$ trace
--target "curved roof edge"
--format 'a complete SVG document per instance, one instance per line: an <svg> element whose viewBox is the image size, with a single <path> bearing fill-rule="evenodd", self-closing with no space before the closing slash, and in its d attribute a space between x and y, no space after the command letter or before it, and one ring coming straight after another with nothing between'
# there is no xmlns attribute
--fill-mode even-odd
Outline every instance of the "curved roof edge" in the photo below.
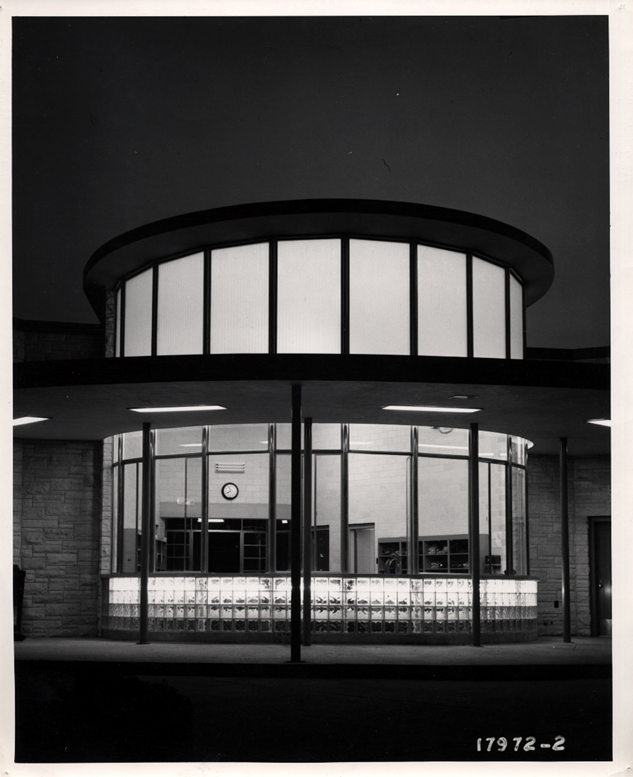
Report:
<svg viewBox="0 0 633 777"><path fill-rule="evenodd" d="M193 251L207 245L217 245L280 238L314 237L343 235L417 241L441 247L472 252L510 267L523 279L526 291L526 303L530 305L544 295L554 280L553 256L542 243L519 229L487 217L459 210L406 202L354 199L305 199L235 205L194 212L152 222L127 232L107 242L92 255L84 270L84 291L101 319L104 313L105 291L114 287L118 280L153 261Z"/></svg>

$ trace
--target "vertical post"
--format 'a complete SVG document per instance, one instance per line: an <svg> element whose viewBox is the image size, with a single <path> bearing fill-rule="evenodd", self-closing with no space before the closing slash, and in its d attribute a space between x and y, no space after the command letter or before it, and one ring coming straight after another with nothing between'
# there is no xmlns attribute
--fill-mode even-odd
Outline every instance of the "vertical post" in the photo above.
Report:
<svg viewBox="0 0 633 777"><path fill-rule="evenodd" d="M269 452L269 528L267 535L267 569L270 574L274 574L277 570L276 557L276 504L277 500L276 493L276 465L277 461L276 450L276 428L275 424L270 424L268 430Z"/></svg>
<svg viewBox="0 0 633 777"><path fill-rule="evenodd" d="M292 385L291 447L291 573L291 662L301 662L301 478L301 416L302 396L301 385Z"/></svg>
<svg viewBox="0 0 633 777"><path fill-rule="evenodd" d="M567 447L567 438L562 437L560 441L560 491L561 513L561 544L562 566L562 591L563 613L563 640L566 644L571 642L570 603L570 569L569 546L568 499Z"/></svg>
<svg viewBox="0 0 633 777"><path fill-rule="evenodd" d="M312 534L312 418L306 418L304 422L304 462L303 505L303 644L307 646L311 645L311 615L312 611L311 590Z"/></svg>
<svg viewBox="0 0 633 777"><path fill-rule="evenodd" d="M480 568L479 513L479 467L478 436L479 432L477 423L471 423L469 439L469 546L470 551L469 562L472 584L472 646L481 646L480 590L481 573Z"/></svg>
<svg viewBox="0 0 633 777"><path fill-rule="evenodd" d="M209 425L204 425L202 432L202 470L201 507L201 549L200 568L202 573L207 574L209 570L208 552L209 548L209 456L208 454L210 430Z"/></svg>
<svg viewBox="0 0 633 777"><path fill-rule="evenodd" d="M505 506L506 510L505 521L506 545L506 575L511 576L515 575L514 565L513 532L513 502L511 448L511 439L509 435L506 438L506 456L505 485L506 501Z"/></svg>
<svg viewBox="0 0 633 777"><path fill-rule="evenodd" d="M340 526L341 530L340 537L340 567L341 573L347 573L349 570L349 462L349 424L341 424L341 495Z"/></svg>
<svg viewBox="0 0 633 777"><path fill-rule="evenodd" d="M419 574L419 505L418 482L418 426L412 426L410 435L411 445L411 455L410 460L411 464L410 491L410 507L411 511L410 522L409 550L408 555L409 561L408 568L409 574Z"/></svg>
<svg viewBox="0 0 633 777"><path fill-rule="evenodd" d="M143 423L142 432L142 467L143 479L142 502L141 531L141 566L140 589L139 626L139 645L149 644L148 639L148 588L150 557L150 516L152 480L151 475L151 423Z"/></svg>

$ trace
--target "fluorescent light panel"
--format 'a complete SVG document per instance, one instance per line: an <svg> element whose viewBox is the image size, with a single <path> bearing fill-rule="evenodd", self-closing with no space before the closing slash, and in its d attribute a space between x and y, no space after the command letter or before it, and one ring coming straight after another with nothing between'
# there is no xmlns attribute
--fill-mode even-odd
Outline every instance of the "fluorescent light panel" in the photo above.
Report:
<svg viewBox="0 0 633 777"><path fill-rule="evenodd" d="M609 427L611 427L611 420L609 419L591 419L593 420L588 420L587 423Z"/></svg>
<svg viewBox="0 0 633 777"><path fill-rule="evenodd" d="M163 407L151 407L129 408L129 410L140 413L189 412L224 410L228 408L217 405L197 405L195 406L185 406Z"/></svg>
<svg viewBox="0 0 633 777"><path fill-rule="evenodd" d="M13 426L17 426L35 423L45 421L50 419L46 417L38 417L24 416L26 417L21 417L13 419Z"/></svg>
<svg viewBox="0 0 633 777"><path fill-rule="evenodd" d="M480 412L481 408L442 407L430 406L409 406L389 405L382 408L384 410L403 411L422 412L445 413L471 413Z"/></svg>

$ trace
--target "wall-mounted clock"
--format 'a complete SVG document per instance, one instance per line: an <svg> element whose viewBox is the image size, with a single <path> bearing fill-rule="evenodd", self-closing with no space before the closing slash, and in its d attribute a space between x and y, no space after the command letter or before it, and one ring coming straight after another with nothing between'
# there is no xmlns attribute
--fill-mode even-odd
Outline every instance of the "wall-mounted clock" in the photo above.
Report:
<svg viewBox="0 0 633 777"><path fill-rule="evenodd" d="M235 484L230 482L224 484L221 489L221 493L224 498L228 500L233 500L238 496L239 492L238 486Z"/></svg>

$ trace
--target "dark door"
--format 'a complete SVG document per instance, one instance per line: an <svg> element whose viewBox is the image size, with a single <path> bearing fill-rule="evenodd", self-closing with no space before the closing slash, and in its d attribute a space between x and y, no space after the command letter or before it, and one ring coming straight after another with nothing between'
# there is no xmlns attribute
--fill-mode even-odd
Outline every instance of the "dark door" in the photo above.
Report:
<svg viewBox="0 0 633 777"><path fill-rule="evenodd" d="M240 573L241 569L240 535L240 531L209 531L209 571L217 573Z"/></svg>
<svg viewBox="0 0 633 777"><path fill-rule="evenodd" d="M611 556L611 522L609 518L592 518L591 523L591 531L592 581L592 600L593 604L592 623L592 635L597 636L611 636L612 628L612 579Z"/></svg>

